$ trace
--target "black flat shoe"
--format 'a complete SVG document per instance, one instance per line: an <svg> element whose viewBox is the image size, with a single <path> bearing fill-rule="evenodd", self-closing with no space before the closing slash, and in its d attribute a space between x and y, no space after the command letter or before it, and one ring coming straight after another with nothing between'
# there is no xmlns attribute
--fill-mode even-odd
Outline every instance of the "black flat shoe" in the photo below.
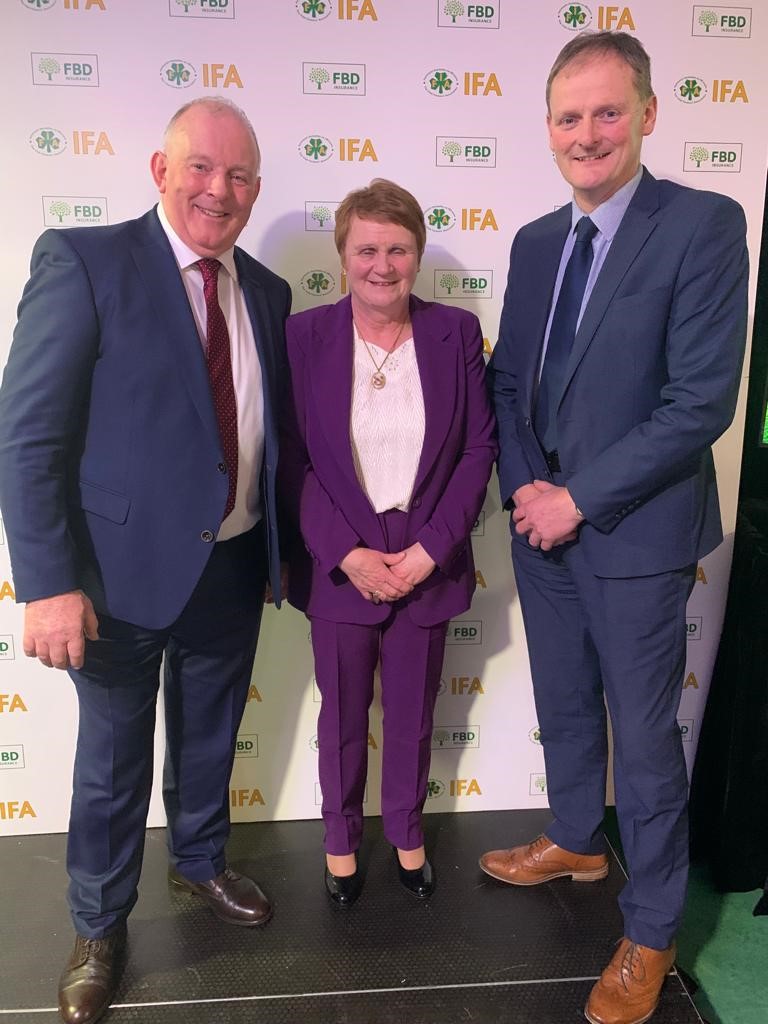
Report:
<svg viewBox="0 0 768 1024"><path fill-rule="evenodd" d="M342 907L348 907L355 903L361 893L363 884L363 878L358 868L352 875L344 876L334 876L326 865L324 880L327 893L336 904Z"/></svg>
<svg viewBox="0 0 768 1024"><path fill-rule="evenodd" d="M399 879L404 888L418 899L426 899L434 893L436 886L433 870L428 858L421 867L416 869L407 869L403 867L395 849Z"/></svg>

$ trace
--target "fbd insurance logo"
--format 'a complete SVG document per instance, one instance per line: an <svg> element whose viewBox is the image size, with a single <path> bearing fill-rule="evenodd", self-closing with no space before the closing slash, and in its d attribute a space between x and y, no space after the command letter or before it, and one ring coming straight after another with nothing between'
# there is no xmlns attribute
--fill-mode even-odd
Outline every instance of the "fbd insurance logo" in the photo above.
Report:
<svg viewBox="0 0 768 1024"><path fill-rule="evenodd" d="M723 37L736 38L751 38L751 30L752 8L708 5L694 5L693 12L692 35L713 38Z"/></svg>
<svg viewBox="0 0 768 1024"><path fill-rule="evenodd" d="M305 231L323 231L330 232L335 229L335 213L339 205L339 201L316 201L314 202L305 202Z"/></svg>
<svg viewBox="0 0 768 1024"><path fill-rule="evenodd" d="M349 64L304 62L302 66L303 82L303 93L313 95L331 95L362 96L366 95L366 66L361 64Z"/></svg>
<svg viewBox="0 0 768 1024"><path fill-rule="evenodd" d="M14 637L10 634L0 635L0 660L15 660L15 654Z"/></svg>
<svg viewBox="0 0 768 1024"><path fill-rule="evenodd" d="M498 0L493 4L486 4L469 3L464 0L438 0L438 27L449 27L491 29L498 29L500 16Z"/></svg>
<svg viewBox="0 0 768 1024"><path fill-rule="evenodd" d="M492 168L496 166L496 155L497 141L495 137L481 137L437 136L436 141L436 166L451 167L465 167Z"/></svg>
<svg viewBox="0 0 768 1024"><path fill-rule="evenodd" d="M60 155L67 148L67 141L65 136L58 129L50 127L42 127L32 132L29 142L34 151L45 156L51 156Z"/></svg>
<svg viewBox="0 0 768 1024"><path fill-rule="evenodd" d="M332 10L332 5L330 0L297 0L296 5L296 9L299 15L306 20L314 22L323 20L331 14Z"/></svg>
<svg viewBox="0 0 768 1024"><path fill-rule="evenodd" d="M173 17L222 18L231 20L235 18L235 0L169 0L169 15Z"/></svg>
<svg viewBox="0 0 768 1024"><path fill-rule="evenodd" d="M87 54L31 52L32 77L34 85L53 86L99 87L98 55L94 54Z"/></svg>
<svg viewBox="0 0 768 1024"><path fill-rule="evenodd" d="M434 295L435 299L451 298L455 299L474 298L492 298L493 292L493 271L485 269L439 269L434 271Z"/></svg>
<svg viewBox="0 0 768 1024"><path fill-rule="evenodd" d="M0 770L8 770L21 769L25 768L24 749L23 745L10 745L0 746Z"/></svg>
<svg viewBox="0 0 768 1024"><path fill-rule="evenodd" d="M108 210L106 197L49 195L42 198L44 225L50 227L90 226L108 223Z"/></svg>
<svg viewBox="0 0 768 1024"><path fill-rule="evenodd" d="M741 169L742 153L742 143L685 142L683 171L691 172L739 173Z"/></svg>
<svg viewBox="0 0 768 1024"><path fill-rule="evenodd" d="M189 61L180 59L176 59L168 61L161 66L160 75L162 82L167 86L177 89L184 89L194 84L198 77L196 68Z"/></svg>
<svg viewBox="0 0 768 1024"><path fill-rule="evenodd" d="M445 233L455 226L456 222L456 216L452 209L446 205L442 204L438 204L424 209L424 214L425 224L428 230L437 233Z"/></svg>
<svg viewBox="0 0 768 1024"><path fill-rule="evenodd" d="M458 90L458 77L454 71L444 68L435 68L426 73L423 82L425 90L431 95L437 97L443 97L450 96Z"/></svg>

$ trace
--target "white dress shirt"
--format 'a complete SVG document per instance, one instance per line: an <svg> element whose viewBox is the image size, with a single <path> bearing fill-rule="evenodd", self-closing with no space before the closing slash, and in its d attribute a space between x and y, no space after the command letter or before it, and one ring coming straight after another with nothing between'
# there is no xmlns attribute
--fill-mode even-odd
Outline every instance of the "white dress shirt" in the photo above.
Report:
<svg viewBox="0 0 768 1024"><path fill-rule="evenodd" d="M238 451L238 475L234 508L222 523L217 535L217 541L227 540L252 528L262 517L260 478L264 449L264 410L262 373L251 322L239 284L233 247L217 257L221 265L218 276L218 299L226 320L229 335L233 380L237 406ZM175 256L190 303L204 352L206 347L207 314L201 272L196 262L201 258L181 240L171 226L161 204L157 206L158 216Z"/></svg>

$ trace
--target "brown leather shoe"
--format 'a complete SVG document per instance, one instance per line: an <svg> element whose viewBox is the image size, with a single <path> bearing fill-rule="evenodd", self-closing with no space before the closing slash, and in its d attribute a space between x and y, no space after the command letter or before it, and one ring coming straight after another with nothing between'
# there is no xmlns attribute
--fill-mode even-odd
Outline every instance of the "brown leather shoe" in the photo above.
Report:
<svg viewBox="0 0 768 1024"><path fill-rule="evenodd" d="M111 934L100 939L89 939L77 934L73 951L60 978L58 992L59 1013L65 1024L92 1024L101 1018L113 999L122 970L126 938L126 927L124 923Z"/></svg>
<svg viewBox="0 0 768 1024"><path fill-rule="evenodd" d="M643 1024L651 1018L658 1004L663 981L674 962L676 951L674 942L668 949L661 951L633 943L628 938L622 938L613 957L592 989L584 1011L587 1020L594 1024Z"/></svg>
<svg viewBox="0 0 768 1024"><path fill-rule="evenodd" d="M479 865L484 872L497 880L514 885L531 886L564 876L570 876L575 882L590 882L605 878L608 873L608 863L606 854L592 855L575 854L560 848L545 836L541 835L531 843L506 850L496 850L485 853L480 858Z"/></svg>
<svg viewBox="0 0 768 1024"><path fill-rule="evenodd" d="M243 926L255 926L265 924L272 916L272 908L267 898L255 881L228 868L211 880L202 882L194 882L185 878L171 867L168 873L169 881L175 886L189 893L201 897L217 917L228 923Z"/></svg>

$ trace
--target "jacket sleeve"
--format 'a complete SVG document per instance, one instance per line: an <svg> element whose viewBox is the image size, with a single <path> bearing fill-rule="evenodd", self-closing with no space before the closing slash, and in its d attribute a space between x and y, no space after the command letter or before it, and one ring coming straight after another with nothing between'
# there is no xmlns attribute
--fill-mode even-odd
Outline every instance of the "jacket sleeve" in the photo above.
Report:
<svg viewBox="0 0 768 1024"><path fill-rule="evenodd" d="M745 239L746 223L742 209L732 201L719 196L702 214L681 264L674 290L666 343L667 377L657 408L649 416L567 479L569 492L591 525L606 533L650 495L674 481L692 460L697 460L728 427L733 417L737 401L747 324L748 258Z"/></svg>
<svg viewBox="0 0 768 1024"><path fill-rule="evenodd" d="M17 600L23 602L67 592L79 587L74 545L68 529L69 470L87 417L88 398L99 346L99 325L87 270L64 232L50 230L42 235L33 250L30 279L25 287L18 311L18 320L0 391L0 498L8 539Z"/></svg>
<svg viewBox="0 0 768 1024"><path fill-rule="evenodd" d="M466 375L466 400L463 445L448 483L438 500L429 521L417 534L417 539L441 570L446 570L465 545L481 509L492 467L497 451L495 422L486 391L482 335L479 322L475 316L462 318L462 368Z"/></svg>

